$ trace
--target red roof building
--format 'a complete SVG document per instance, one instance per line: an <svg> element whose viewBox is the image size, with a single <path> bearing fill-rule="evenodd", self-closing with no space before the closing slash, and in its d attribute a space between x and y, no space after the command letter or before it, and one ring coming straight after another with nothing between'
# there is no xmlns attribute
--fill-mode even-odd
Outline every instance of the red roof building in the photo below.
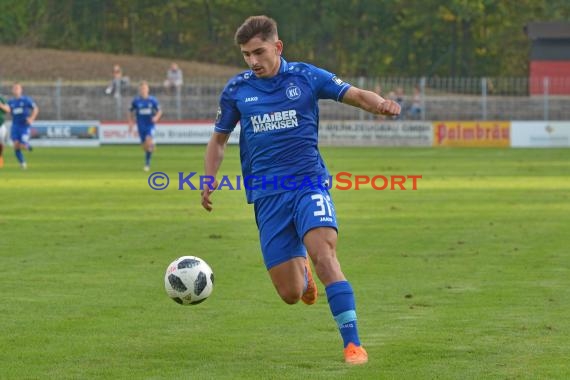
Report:
<svg viewBox="0 0 570 380"><path fill-rule="evenodd" d="M529 74L530 84L529 89L531 95L541 95L547 93L553 95L570 95L570 23L562 22L538 22L527 24L523 29L532 42L530 57Z"/></svg>

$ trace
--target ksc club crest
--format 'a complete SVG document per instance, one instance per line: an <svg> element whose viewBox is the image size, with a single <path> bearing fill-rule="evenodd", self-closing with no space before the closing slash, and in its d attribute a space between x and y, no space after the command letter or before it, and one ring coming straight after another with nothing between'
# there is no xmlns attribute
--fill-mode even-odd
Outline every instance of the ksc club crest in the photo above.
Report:
<svg viewBox="0 0 570 380"><path fill-rule="evenodd" d="M290 100L294 100L298 99L301 95L301 90L298 86L294 85L290 85L286 90L286 95Z"/></svg>

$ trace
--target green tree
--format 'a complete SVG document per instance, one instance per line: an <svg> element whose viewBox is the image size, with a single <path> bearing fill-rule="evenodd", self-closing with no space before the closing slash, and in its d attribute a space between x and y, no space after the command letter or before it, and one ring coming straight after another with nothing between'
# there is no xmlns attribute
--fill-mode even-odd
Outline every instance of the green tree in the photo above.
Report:
<svg viewBox="0 0 570 380"><path fill-rule="evenodd" d="M280 34L286 45L285 55L290 60L305 60L345 75L385 76L523 76L527 74L530 42L523 32L523 26L532 21L570 20L570 3L566 0L352 0L127 0L4 0L5 5L0 13L0 44L168 57L243 66L243 60L233 42L234 31L248 15L266 14L276 19L280 27Z"/></svg>

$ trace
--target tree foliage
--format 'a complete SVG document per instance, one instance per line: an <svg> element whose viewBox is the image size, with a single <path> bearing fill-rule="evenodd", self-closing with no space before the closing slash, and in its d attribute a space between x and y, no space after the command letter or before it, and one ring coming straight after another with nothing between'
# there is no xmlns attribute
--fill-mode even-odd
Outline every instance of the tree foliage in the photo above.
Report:
<svg viewBox="0 0 570 380"><path fill-rule="evenodd" d="M527 74L530 42L523 31L524 25L532 21L570 21L570 3L566 0L358 0L130 0L4 0L3 10L0 14L0 43L36 47L158 56L234 65L242 65L240 53L232 41L235 30L248 15L266 14L278 20L280 36L285 42L285 54L288 59L308 61L346 75L387 76L517 76Z"/></svg>

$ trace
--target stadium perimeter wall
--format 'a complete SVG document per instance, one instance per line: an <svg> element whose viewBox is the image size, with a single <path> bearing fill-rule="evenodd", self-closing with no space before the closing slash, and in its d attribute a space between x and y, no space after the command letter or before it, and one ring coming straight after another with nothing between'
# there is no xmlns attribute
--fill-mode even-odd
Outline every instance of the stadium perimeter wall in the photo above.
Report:
<svg viewBox="0 0 570 380"><path fill-rule="evenodd" d="M392 121L328 120L320 122L319 133L320 145L329 146L421 147L535 147L539 148L570 147L570 121L401 121ZM125 144L140 144L137 133L129 134L127 122L104 122L96 121L36 121L31 129L31 144L37 146L59 146L96 147L102 145ZM157 144L206 144L213 131L213 121L166 122L157 124L155 136ZM239 124L230 137L229 144L237 144L239 140Z"/></svg>

